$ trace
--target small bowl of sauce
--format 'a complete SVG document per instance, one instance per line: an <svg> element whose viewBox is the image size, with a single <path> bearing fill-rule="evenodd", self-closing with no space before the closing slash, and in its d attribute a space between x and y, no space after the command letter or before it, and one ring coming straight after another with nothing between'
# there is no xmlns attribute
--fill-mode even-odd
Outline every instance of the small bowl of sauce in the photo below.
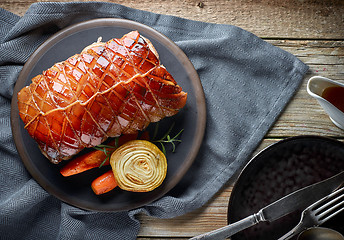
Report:
<svg viewBox="0 0 344 240"><path fill-rule="evenodd" d="M307 91L310 95L316 99L326 112L329 116L332 122L338 127L344 130L344 84L327 78L318 76L313 76L315 77L310 78L307 85Z"/></svg>
<svg viewBox="0 0 344 240"><path fill-rule="evenodd" d="M333 86L325 88L321 96L325 99L331 103L336 107L343 112L344 112L344 87L338 86Z"/></svg>

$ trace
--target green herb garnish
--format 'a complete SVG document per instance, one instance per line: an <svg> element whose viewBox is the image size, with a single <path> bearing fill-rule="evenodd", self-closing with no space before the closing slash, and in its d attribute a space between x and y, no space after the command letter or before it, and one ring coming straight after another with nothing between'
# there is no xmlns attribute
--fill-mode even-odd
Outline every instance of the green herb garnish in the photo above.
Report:
<svg viewBox="0 0 344 240"><path fill-rule="evenodd" d="M168 130L163 136L162 138L155 140L158 133L159 125L159 123L157 123L154 130L153 135L152 142L155 143L160 143L163 152L166 157L166 151L165 144L171 143L172 147L172 152L175 152L176 147L175 142L182 142L180 141L182 140L178 139L179 135L183 132L184 129L180 130L174 137L171 137L170 134L175 124L175 123L172 124ZM100 168L104 165L107 160L110 160L111 155L114 150L115 149L119 147L119 137L115 137L115 146L113 146L102 144L92 147L95 149L103 152L106 156L106 157L99 167Z"/></svg>
<svg viewBox="0 0 344 240"><path fill-rule="evenodd" d="M173 137L170 136L170 132L171 132L175 124L176 123L173 123L166 133L165 133L163 137L157 140L154 140L156 137L158 130L157 130L159 126L160 125L156 124L156 128L155 126L153 141L151 142L160 143L162 149L162 153L163 151L164 155L166 155L166 151L165 146L164 144L168 143L172 144L172 152L175 152L175 147L176 149L175 142L181 142L181 141L178 137L183 131L184 129L181 130Z"/></svg>
<svg viewBox="0 0 344 240"><path fill-rule="evenodd" d="M118 148L118 145L119 139L117 136L115 139L115 146L113 146L102 144L98 145L94 147L93 148L97 150L102 151L106 156L106 157L103 162L99 165L99 169L100 168L104 165L107 160L110 160L111 155L113 151L107 149L110 149L108 148L114 149Z"/></svg>

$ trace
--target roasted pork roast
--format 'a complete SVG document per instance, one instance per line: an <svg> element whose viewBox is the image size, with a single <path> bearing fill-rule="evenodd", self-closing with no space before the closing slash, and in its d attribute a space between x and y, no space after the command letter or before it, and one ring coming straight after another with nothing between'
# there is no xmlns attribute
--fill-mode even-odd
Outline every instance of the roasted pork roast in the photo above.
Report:
<svg viewBox="0 0 344 240"><path fill-rule="evenodd" d="M163 118L176 114L186 103L187 95L177 83L168 71L161 64L157 53L149 40L141 36L136 30L125 35L120 39L112 39L107 42L97 42L87 47L79 54L73 56L62 62L57 63L49 69L32 79L32 83L18 92L18 101L19 113L29 134L33 137L44 155L53 163L58 163L62 160L69 159L86 147L92 147L98 145L110 137L114 137L124 134L129 134L144 129L152 122L157 122Z"/></svg>

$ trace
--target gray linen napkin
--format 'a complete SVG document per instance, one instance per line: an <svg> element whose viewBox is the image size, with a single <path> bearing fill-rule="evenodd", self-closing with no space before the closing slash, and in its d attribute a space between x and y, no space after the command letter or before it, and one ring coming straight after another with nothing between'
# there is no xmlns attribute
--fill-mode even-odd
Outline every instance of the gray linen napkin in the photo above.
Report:
<svg viewBox="0 0 344 240"><path fill-rule="evenodd" d="M0 178L0 239L135 239L141 226L135 216L139 211L160 218L170 218L184 214L202 206L247 162L251 154L275 121L298 87L308 67L291 54L269 44L250 33L235 26L204 23L132 9L119 5L108 3L87 2L89 3L38 3L31 6L22 18L0 8L0 157L1 161ZM26 60L40 44L55 32L77 22L102 17L109 17L129 19L151 26L171 39L185 52L198 72L205 92L207 107L207 127L203 144L196 160L187 174L178 185L162 198L142 208L127 212L111 213L103 213L86 211L67 205L45 192L28 173L20 160L13 142L10 127L10 102L17 76Z"/></svg>

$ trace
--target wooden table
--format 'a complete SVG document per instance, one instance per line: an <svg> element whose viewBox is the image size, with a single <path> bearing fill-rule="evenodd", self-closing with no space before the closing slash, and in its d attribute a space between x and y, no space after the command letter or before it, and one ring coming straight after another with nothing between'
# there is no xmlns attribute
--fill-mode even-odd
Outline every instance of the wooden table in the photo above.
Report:
<svg viewBox="0 0 344 240"><path fill-rule="evenodd" d="M332 124L328 117L314 99L309 96L306 91L306 83L311 76L318 75L344 82L344 0L338 0L212 0L130 0L113 0L112 2L139 9L201 21L235 25L251 32L271 43L293 54L311 67L305 78L302 85L292 100L273 127L265 137L257 151L277 141L290 136L309 134L334 137L340 139L344 138L344 132ZM138 216L142 224L138 239L187 239L192 236L224 226L226 222L227 207L233 183L229 183L202 208L183 216L172 219L157 219L143 215ZM0 7L22 16L28 8L36 0L0 0Z"/></svg>

